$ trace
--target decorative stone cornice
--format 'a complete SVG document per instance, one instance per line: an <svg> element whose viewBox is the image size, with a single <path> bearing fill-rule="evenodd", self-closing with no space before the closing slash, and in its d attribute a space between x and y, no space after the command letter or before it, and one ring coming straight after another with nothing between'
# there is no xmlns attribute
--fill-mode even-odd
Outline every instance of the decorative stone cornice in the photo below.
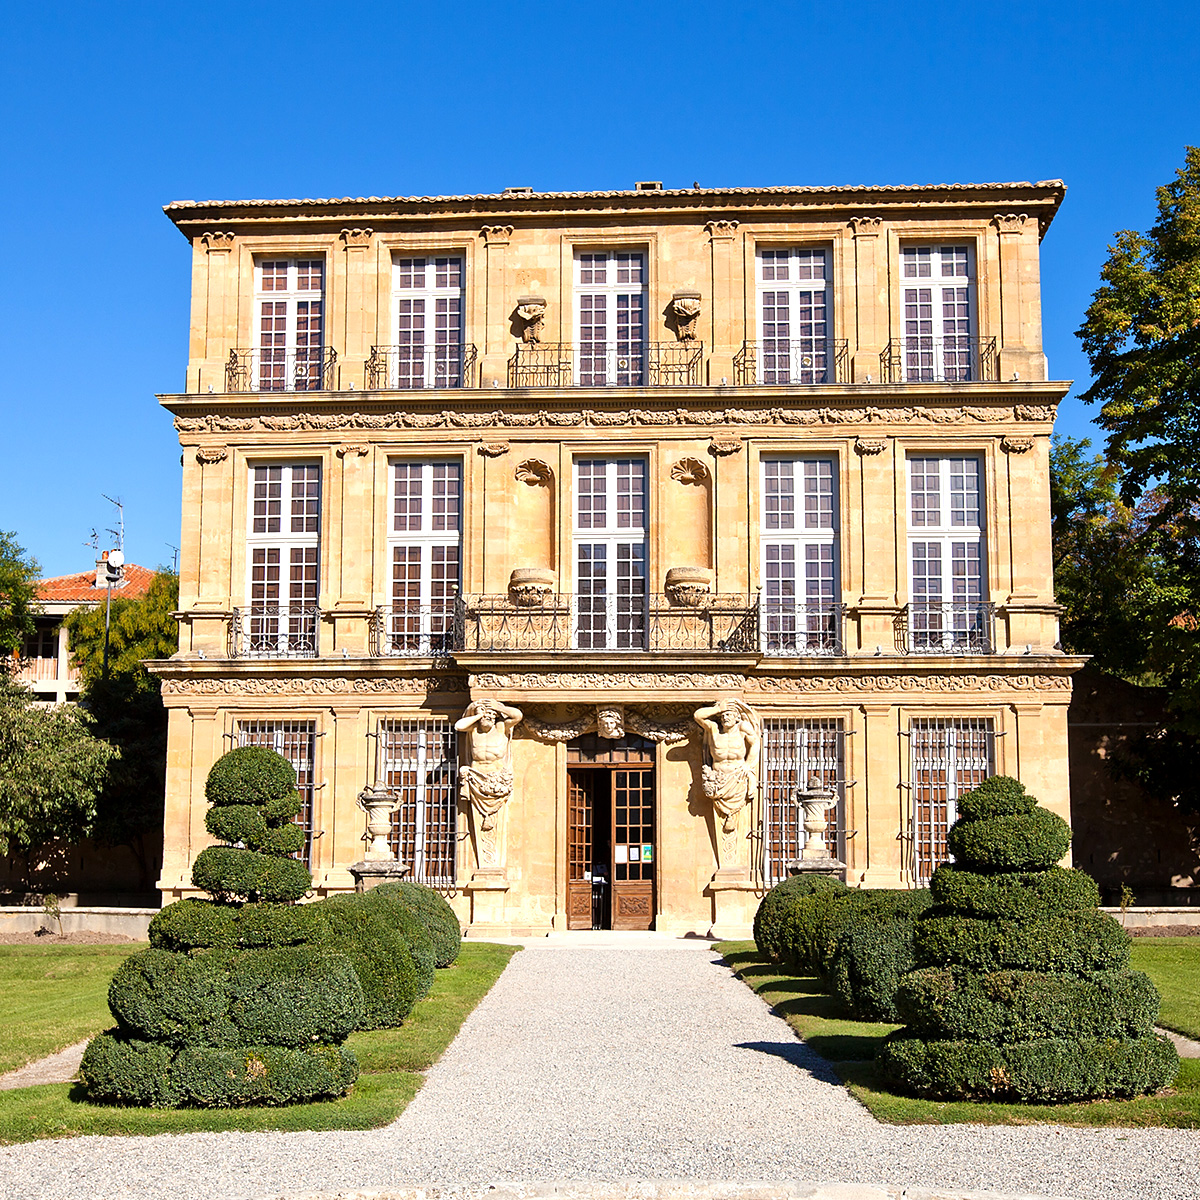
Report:
<svg viewBox="0 0 1200 1200"><path fill-rule="evenodd" d="M1033 446L1034 442L1032 438L1024 437L1013 437L1007 436L1002 438L1000 444L1003 451L1010 454L1022 454L1028 452Z"/></svg>
<svg viewBox="0 0 1200 1200"><path fill-rule="evenodd" d="M991 221L998 229L1001 234L1021 234L1031 218L1024 214L1008 213L1010 214L996 214Z"/></svg>
<svg viewBox="0 0 1200 1200"><path fill-rule="evenodd" d="M514 226L510 224L485 225L480 229L480 234L484 239L486 246L492 246L507 245L514 230Z"/></svg>
<svg viewBox="0 0 1200 1200"><path fill-rule="evenodd" d="M745 689L762 693L800 693L823 692L851 693L866 692L950 692L1071 691L1072 683L1068 675L1010 675L998 673L989 675L857 675L763 677L751 676L745 680Z"/></svg>
<svg viewBox="0 0 1200 1200"><path fill-rule="evenodd" d="M703 485L710 478L710 472L704 463L693 457L687 457L679 460L672 465L670 472L670 477L685 485Z"/></svg>
<svg viewBox="0 0 1200 1200"><path fill-rule="evenodd" d="M232 232L224 231L212 231L201 234L201 241L209 253L230 252L233 247L235 236Z"/></svg>
<svg viewBox="0 0 1200 1200"><path fill-rule="evenodd" d="M732 240L740 223L737 219L719 219L706 222L704 228L709 234L712 241L725 240Z"/></svg>
<svg viewBox="0 0 1200 1200"><path fill-rule="evenodd" d="M214 446L212 447L204 447L196 449L196 460L200 463L206 465L212 465L226 460L228 456L228 448L224 446Z"/></svg>
<svg viewBox="0 0 1200 1200"><path fill-rule="evenodd" d="M369 453L369 446L362 444L342 444L337 447L335 452L338 457L343 459L350 456L366 457Z"/></svg>
<svg viewBox="0 0 1200 1200"><path fill-rule="evenodd" d="M510 444L506 441L480 442L476 450L480 455L489 458L497 458L506 454L510 451Z"/></svg>
<svg viewBox="0 0 1200 1200"><path fill-rule="evenodd" d="M431 429L546 428L589 427L705 427L735 425L777 427L846 426L888 424L922 424L935 426L1054 421L1057 404L952 405L940 407L880 403L868 406L842 407L815 402L809 406L801 402L787 408L683 408L603 410L549 409L527 412L499 410L468 412L456 409L430 412L400 411L385 413L339 412L307 412L237 417L213 413L201 417L176 416L175 427L180 434L215 432ZM740 440L715 434L708 449L714 455L737 453L742 447Z"/></svg>
<svg viewBox="0 0 1200 1200"><path fill-rule="evenodd" d="M518 672L510 674L486 673L469 676L472 689L498 690L519 688L556 689L583 689L597 691L610 691L616 687L664 690L695 689L711 692L741 689L747 680L741 674L697 672L684 673L662 672Z"/></svg>
<svg viewBox="0 0 1200 1200"><path fill-rule="evenodd" d="M854 450L860 456L873 456L881 454L886 447L886 440L879 438L869 438L857 437L854 444Z"/></svg>
<svg viewBox="0 0 1200 1200"><path fill-rule="evenodd" d="M878 236L882 228L883 218L875 215L857 215L849 218L848 222L855 237L871 237Z"/></svg>
<svg viewBox="0 0 1200 1200"><path fill-rule="evenodd" d="M539 459L527 459L518 464L514 469L514 478L531 486L550 486L553 481L553 473L548 464Z"/></svg>
<svg viewBox="0 0 1200 1200"><path fill-rule="evenodd" d="M165 678L162 682L162 694L184 696L197 695L238 696L328 695L423 694L438 692L467 692L467 676L460 674L384 677L380 676L349 678L343 676L313 677L280 676L276 677L239 676L220 678L211 677Z"/></svg>
<svg viewBox="0 0 1200 1200"><path fill-rule="evenodd" d="M340 237L346 249L364 249L369 246L373 235L373 229L369 227L343 228L340 233Z"/></svg>

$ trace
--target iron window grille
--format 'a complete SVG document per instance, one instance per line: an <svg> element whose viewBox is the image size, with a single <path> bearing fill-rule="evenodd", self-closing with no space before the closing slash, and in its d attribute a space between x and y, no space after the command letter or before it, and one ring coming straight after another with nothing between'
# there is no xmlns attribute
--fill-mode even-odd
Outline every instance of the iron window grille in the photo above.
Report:
<svg viewBox="0 0 1200 1200"><path fill-rule="evenodd" d="M315 751L316 729L314 721L260 719L238 722L236 736L237 746L261 746L275 751L287 760L296 772L297 788L301 801L301 810L295 820L305 830L305 843L302 851L295 856L311 867L312 854L315 777Z"/></svg>

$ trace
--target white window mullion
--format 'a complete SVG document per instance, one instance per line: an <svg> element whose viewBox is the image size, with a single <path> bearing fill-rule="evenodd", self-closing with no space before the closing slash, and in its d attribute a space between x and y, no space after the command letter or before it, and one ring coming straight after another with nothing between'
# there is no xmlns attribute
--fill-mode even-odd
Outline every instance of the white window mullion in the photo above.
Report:
<svg viewBox="0 0 1200 1200"><path fill-rule="evenodd" d="M575 306L577 341L574 382L581 386L638 386L646 382L646 339L645 316L646 303L645 256L639 252L619 251L577 252L575 259Z"/></svg>
<svg viewBox="0 0 1200 1200"><path fill-rule="evenodd" d="M460 256L431 256L396 259L393 266L393 296L396 318L396 345L388 367L388 386L396 388L459 387L463 385L464 356L463 333L464 262Z"/></svg>
<svg viewBox="0 0 1200 1200"><path fill-rule="evenodd" d="M901 249L902 361L902 378L906 381L969 381L979 379L979 359L975 309L976 295L973 248L969 245L907 246Z"/></svg>
<svg viewBox="0 0 1200 1200"><path fill-rule="evenodd" d="M263 391L312 391L324 388L324 259L259 259L255 265L256 287L256 344L250 367L254 390Z"/></svg>
<svg viewBox="0 0 1200 1200"><path fill-rule="evenodd" d="M807 247L758 251L760 346L757 361L757 382L779 384L832 382L835 356L830 336L829 255L825 249Z"/></svg>

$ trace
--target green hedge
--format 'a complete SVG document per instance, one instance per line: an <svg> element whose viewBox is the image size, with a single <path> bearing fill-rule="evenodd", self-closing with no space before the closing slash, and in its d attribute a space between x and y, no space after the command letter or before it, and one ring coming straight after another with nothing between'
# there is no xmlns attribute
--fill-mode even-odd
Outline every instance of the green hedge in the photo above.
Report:
<svg viewBox="0 0 1200 1200"><path fill-rule="evenodd" d="M877 1059L886 1076L895 1084L918 1095L946 1099L989 1100L1059 1103L1073 1100L1114 1096L1127 1097L1160 1089L1170 1083L1179 1069L1178 1056L1172 1044L1164 1036L1146 1035L1133 1039L1052 1038L1004 1045L973 1041L923 1041L900 1029L885 1041Z"/></svg>
<svg viewBox="0 0 1200 1200"><path fill-rule="evenodd" d="M418 997L417 973L408 947L402 936L384 919L380 907L362 895L348 894L327 898L312 906L319 912L327 930L324 944L347 956L357 974L365 999L365 1013L359 1029L387 1028L400 1025L411 1010Z"/></svg>
<svg viewBox="0 0 1200 1200"><path fill-rule="evenodd" d="M321 943L325 937L325 927L317 904L247 903L240 908L234 927L238 946L246 949L279 947Z"/></svg>
<svg viewBox="0 0 1200 1200"><path fill-rule="evenodd" d="M785 928L790 929L792 919L791 908L796 901L820 892L848 890L842 881L832 877L815 875L799 875L789 877L773 887L760 902L754 919L753 930L754 941L760 954L774 962L791 962L792 957L790 933L785 940Z"/></svg>
<svg viewBox="0 0 1200 1200"><path fill-rule="evenodd" d="M956 821L947 834L947 851L964 867L984 872L1025 872L1043 870L1057 863L1067 852L1070 842L1070 828L1061 817L1047 809L1037 808L1032 813Z"/></svg>
<svg viewBox="0 0 1200 1200"><path fill-rule="evenodd" d="M238 942L237 924L240 914L237 907L194 898L171 903L159 911L150 921L148 936L152 947L170 951L185 952L197 949L222 948L232 949Z"/></svg>
<svg viewBox="0 0 1200 1200"><path fill-rule="evenodd" d="M227 980L228 954L217 950L191 956L153 948L130 955L118 968L109 986L108 1005L124 1035L176 1048L188 1045L233 1046L239 1042L239 1032L230 1018Z"/></svg>
<svg viewBox="0 0 1200 1200"><path fill-rule="evenodd" d="M457 959L461 946L461 930L458 917L446 899L433 889L412 880L403 880L373 888L367 895L381 899L389 897L400 898L420 919L432 939L436 966L441 969L451 966Z"/></svg>
<svg viewBox="0 0 1200 1200"><path fill-rule="evenodd" d="M208 803L215 806L261 806L288 796L296 791L296 776L291 764L279 754L264 747L247 746L234 749L221 756L212 766L206 780L205 792Z"/></svg>
<svg viewBox="0 0 1200 1200"><path fill-rule="evenodd" d="M393 893L378 894L380 888L374 888L364 894L364 899L369 907L374 909L383 921L403 938L411 954L416 974L417 998L423 998L432 988L436 971L436 956L433 939L422 920L414 910L410 908L402 897Z"/></svg>
<svg viewBox="0 0 1200 1200"><path fill-rule="evenodd" d="M1081 975L1124 967L1128 962L1130 950L1129 937L1114 919L1097 911L1045 916L1027 921L1001 920L953 915L926 915L914 928L914 955L919 966L957 965L987 971L1004 969L1060 971Z"/></svg>
<svg viewBox="0 0 1200 1200"><path fill-rule="evenodd" d="M174 1054L168 1047L108 1033L93 1039L84 1053L79 1075L92 1102L162 1107L230 1107L246 1105L282 1105L342 1096L358 1076L357 1062L353 1053L340 1046L319 1045L297 1050L278 1046L249 1046L236 1049L189 1047Z"/></svg>
<svg viewBox="0 0 1200 1200"><path fill-rule="evenodd" d="M1140 972L1121 970L1098 972L1086 977L1033 971L966 972L940 967L914 971L905 978L896 999L896 1007L909 1032L930 1040L976 1040L1004 1044L1044 1038L1135 1038L1152 1034L1160 997L1148 977Z"/></svg>
<svg viewBox="0 0 1200 1200"><path fill-rule="evenodd" d="M1097 909L1100 900L1098 888L1094 880L1083 872L1054 866L1042 872L982 874L944 863L936 869L930 881L930 892L936 906L966 915L1021 920L1033 919L1051 912L1062 913Z"/></svg>
<svg viewBox="0 0 1200 1200"><path fill-rule="evenodd" d="M1014 778L1003 776L991 776L975 789L959 796L956 807L959 818L969 821L994 817L1032 813L1038 807L1036 798L1028 794L1023 784Z"/></svg>
<svg viewBox="0 0 1200 1200"><path fill-rule="evenodd" d="M853 1016L861 1020L892 1022L898 1020L895 997L902 976L914 967L913 930L916 918L930 907L931 899L927 889L906 891L871 891L864 902L850 911L833 956L830 983L832 992Z"/></svg>
<svg viewBox="0 0 1200 1200"><path fill-rule="evenodd" d="M229 846L210 846L201 851L193 864L192 879L195 886L220 899L261 900L283 902L299 900L310 890L312 882L310 873L303 862Z"/></svg>

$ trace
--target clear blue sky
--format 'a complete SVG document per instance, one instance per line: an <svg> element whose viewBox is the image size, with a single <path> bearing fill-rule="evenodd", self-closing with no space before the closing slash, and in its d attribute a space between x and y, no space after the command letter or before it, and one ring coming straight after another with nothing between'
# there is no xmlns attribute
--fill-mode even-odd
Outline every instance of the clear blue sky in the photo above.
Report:
<svg viewBox="0 0 1200 1200"><path fill-rule="evenodd" d="M1074 336L1114 231L1153 223L1155 187L1169 180L1200 133L1200 32L1191 6L1126 2L950 3L559 2L420 4L402 2L82 3L13 5L4 21L2 40L3 226L0 519L53 575L86 567L88 534L113 522L102 492L125 499L128 557L149 566L169 561L179 528L179 449L170 421L153 396L182 388L187 349L189 249L159 209L173 199L467 193L527 184L539 189L608 189L659 178L668 186L975 182L1064 178L1071 190L1042 248L1044 317L1052 377L1088 380ZM1060 432L1086 434L1092 411L1070 399L1060 412Z"/></svg>

